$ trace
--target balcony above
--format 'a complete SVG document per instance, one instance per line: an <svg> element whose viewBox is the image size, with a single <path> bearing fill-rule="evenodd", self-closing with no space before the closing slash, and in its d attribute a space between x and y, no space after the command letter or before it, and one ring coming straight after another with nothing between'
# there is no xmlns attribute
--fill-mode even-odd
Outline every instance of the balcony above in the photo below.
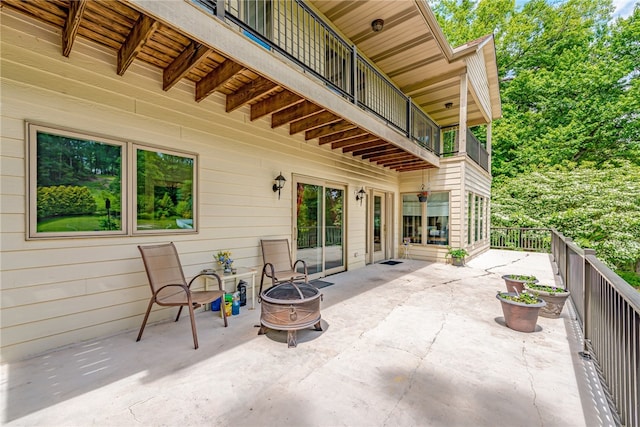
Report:
<svg viewBox="0 0 640 427"><path fill-rule="evenodd" d="M465 102L467 91L447 109L448 118L439 114L440 97L455 98L463 87L460 75L473 68L468 62L494 60L492 39L471 44L463 50L451 50L425 2L356 2L329 25L313 8L313 4L331 18L337 11L331 6L350 2L333 2L306 3L301 1L278 3L260 2L265 17L269 15L269 32L241 9L250 3L231 1L196 0L167 3L139 0L103 2L58 0L54 1L38 0L30 1L6 0L3 5L55 26L61 33L62 55L70 56L76 36L86 38L116 52L116 73L123 76L135 59L162 69L162 89L168 91L179 82L186 81L194 86L194 100L199 103L215 92L225 95L227 112L249 107L251 120L270 117L272 127L288 126L290 135L298 134L334 150L399 172L438 167L441 153L440 125L456 119L462 101L469 113L463 120L486 122L492 120L492 73L486 73L496 61L480 65L482 78L489 81L488 85L475 85L475 73L468 72L469 103ZM372 9L386 17L396 6L405 5L390 17L382 39L376 36L374 45L387 47L382 53L350 23L364 3L375 5ZM411 25L416 25L417 40L398 39L396 32L412 33ZM395 69L389 64L404 63L409 57L420 58L420 63ZM426 54L416 55L409 47L425 50ZM424 111L429 111L443 123L436 122ZM348 42L339 31L355 38ZM444 85L446 94L437 93ZM282 61L283 56L292 62ZM452 78L458 83L447 82Z"/></svg>

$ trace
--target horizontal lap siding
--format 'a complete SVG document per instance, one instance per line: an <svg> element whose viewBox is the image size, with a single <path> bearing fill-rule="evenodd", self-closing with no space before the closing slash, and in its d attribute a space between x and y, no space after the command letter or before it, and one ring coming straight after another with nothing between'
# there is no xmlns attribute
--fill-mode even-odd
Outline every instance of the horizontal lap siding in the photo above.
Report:
<svg viewBox="0 0 640 427"><path fill-rule="evenodd" d="M13 360L75 342L139 327L149 298L149 289L136 245L175 241L187 276L192 276L203 268L212 266L212 254L221 249L232 250L238 266L261 266L259 239L265 236L290 237L292 228L292 174L302 174L346 184L348 268L363 267L365 249L364 206L355 203L354 191L362 186L397 192L397 174L319 146L316 140L305 142L302 134L290 136L286 126L272 130L268 116L251 123L247 106L230 114L225 113L224 96L215 93L200 103L194 102L194 85L182 82L167 92L162 92L162 73L135 61L122 78L115 73L116 55L77 38L69 59L60 54L60 35L51 29L36 27L32 21L4 8L2 12L2 56L1 179L0 212L2 248L1 257L2 359ZM199 169L199 234L186 235L25 240L26 200L25 121L34 121L65 129L72 129L145 144L197 153ZM281 171L288 178L280 201L271 190L273 179ZM165 320L175 315L175 309L154 309L150 321Z"/></svg>

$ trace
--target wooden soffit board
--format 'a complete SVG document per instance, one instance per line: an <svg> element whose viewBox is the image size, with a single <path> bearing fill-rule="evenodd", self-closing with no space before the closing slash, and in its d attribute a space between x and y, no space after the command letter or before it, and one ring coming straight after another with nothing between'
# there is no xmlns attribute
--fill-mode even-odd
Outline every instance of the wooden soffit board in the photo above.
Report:
<svg viewBox="0 0 640 427"><path fill-rule="evenodd" d="M199 102L216 92L226 95L226 110L230 113L242 107L251 109L251 120L271 115L275 126L288 125L291 134L302 133L306 139L324 140L322 145L336 151L348 146L334 143L352 135L364 141L379 140L406 153L412 167L417 164L427 167L439 164L439 158L410 141L368 113L337 96L281 60L275 60L271 54L188 2L165 2L138 0L118 1L34 0L27 2L20 0L4 0L2 5L60 29L61 39L61 54L73 56L73 41L79 36L110 49L114 52L115 71L122 76L133 61L141 61L160 69L163 90L167 91L183 80L193 85L195 102ZM386 167L400 171L403 165L382 163Z"/></svg>

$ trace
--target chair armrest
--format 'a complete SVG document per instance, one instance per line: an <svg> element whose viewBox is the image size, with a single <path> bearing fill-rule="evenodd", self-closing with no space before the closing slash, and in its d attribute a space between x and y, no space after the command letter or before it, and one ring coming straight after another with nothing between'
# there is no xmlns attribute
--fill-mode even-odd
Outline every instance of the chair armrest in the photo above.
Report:
<svg viewBox="0 0 640 427"><path fill-rule="evenodd" d="M210 272L206 273L200 273L193 277L189 283L188 285L189 289L191 285L198 277L203 276L205 276L212 277L216 279L218 283L218 287L220 291L224 291L223 287L222 286L222 281L218 274L217 274L213 272Z"/></svg>
<svg viewBox="0 0 640 427"><path fill-rule="evenodd" d="M308 275L306 262L304 260L300 259L299 259L295 261L292 267L292 271L296 271L296 266L299 262L300 263L303 265L304 274L307 275Z"/></svg>
<svg viewBox="0 0 640 427"><path fill-rule="evenodd" d="M275 279L275 271L274 267L272 263L265 263L263 267L262 275L264 276L266 273L267 277L269 277L273 279Z"/></svg>

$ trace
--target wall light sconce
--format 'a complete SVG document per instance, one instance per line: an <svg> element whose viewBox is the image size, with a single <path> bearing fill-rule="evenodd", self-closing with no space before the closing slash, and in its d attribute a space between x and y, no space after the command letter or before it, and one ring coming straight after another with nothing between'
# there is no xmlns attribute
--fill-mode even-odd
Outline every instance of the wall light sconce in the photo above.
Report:
<svg viewBox="0 0 640 427"><path fill-rule="evenodd" d="M274 179L275 183L274 183L272 188L274 192L278 192L278 199L280 199L280 192L283 187L286 180L280 171L280 174L275 178Z"/></svg>
<svg viewBox="0 0 640 427"><path fill-rule="evenodd" d="M453 107L453 103L452 102L448 102L444 104L445 108L447 109L451 109Z"/></svg>
<svg viewBox="0 0 640 427"><path fill-rule="evenodd" d="M372 21L371 24L372 31L377 32L378 32L382 31L384 23L384 20L382 19L376 19Z"/></svg>
<svg viewBox="0 0 640 427"><path fill-rule="evenodd" d="M361 189L356 192L355 193L355 198L357 199L355 200L360 202L360 206L362 206L362 202L365 197L366 193L363 187L361 187Z"/></svg>

